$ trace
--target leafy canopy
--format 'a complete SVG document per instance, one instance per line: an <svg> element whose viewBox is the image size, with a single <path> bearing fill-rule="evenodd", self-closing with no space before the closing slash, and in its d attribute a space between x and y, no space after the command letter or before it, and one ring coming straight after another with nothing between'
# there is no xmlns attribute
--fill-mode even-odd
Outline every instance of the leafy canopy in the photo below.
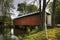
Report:
<svg viewBox="0 0 60 40"><path fill-rule="evenodd" d="M19 11L24 14L36 11L38 10L38 7L34 5L30 4L28 5L25 3L22 3L18 4L17 12L18 11ZM20 13L19 15L21 15Z"/></svg>

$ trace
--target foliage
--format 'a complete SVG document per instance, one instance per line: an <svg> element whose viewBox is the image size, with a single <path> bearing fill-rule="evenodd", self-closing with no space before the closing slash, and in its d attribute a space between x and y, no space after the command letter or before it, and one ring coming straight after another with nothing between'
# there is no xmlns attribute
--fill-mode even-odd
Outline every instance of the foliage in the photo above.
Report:
<svg viewBox="0 0 60 40"><path fill-rule="evenodd" d="M27 36L26 36L21 40L48 40L46 39L45 30L44 30L42 31L41 31L37 33ZM60 28L54 28L52 29L48 29L47 33L48 31L48 38L51 40L56 40L60 39L60 30L59 32ZM58 33L58 34L57 35L57 33Z"/></svg>
<svg viewBox="0 0 60 40"><path fill-rule="evenodd" d="M5 23L8 27L9 24L12 24L12 19L10 17L6 17L4 21L4 25ZM3 16L0 16L0 21L2 21Z"/></svg>
<svg viewBox="0 0 60 40"><path fill-rule="evenodd" d="M18 4L18 9L16 10L23 12L25 10L26 4L27 3L20 3L22 4Z"/></svg>
<svg viewBox="0 0 60 40"><path fill-rule="evenodd" d="M56 15L55 17L57 17L55 19L57 24L58 23L59 25L60 21L60 0L57 0L56 5L56 13L55 11ZM51 2L48 6L50 12L52 13L52 6L53 2Z"/></svg>
<svg viewBox="0 0 60 40"><path fill-rule="evenodd" d="M26 14L24 13L28 13L33 12L38 10L37 6L31 4L27 5L26 3L22 3L18 4L18 6L17 11L21 11L19 12ZM20 13L19 15L21 15Z"/></svg>
<svg viewBox="0 0 60 40"><path fill-rule="evenodd" d="M10 13L10 8L13 8L13 3L12 5L13 1L14 0L0 0L1 4L1 6L2 10L1 8L2 12L1 10L3 16L1 16L0 21L4 22L3 23L8 25L9 23L10 25L11 19L11 14L13 13Z"/></svg>
<svg viewBox="0 0 60 40"><path fill-rule="evenodd" d="M7 26L10 27L7 25L11 24L10 12L10 8L14 7L13 6L12 1L14 0L0 0L1 7L0 11L1 10L3 16L0 16L0 20L2 23L2 25L0 25L0 33L5 35L2 35L5 37L2 39L7 40L9 40L7 39L11 37L10 36L8 37L7 38L8 34L7 33L11 32L7 30L9 29L6 29L5 31L5 26L7 28Z"/></svg>
<svg viewBox="0 0 60 40"><path fill-rule="evenodd" d="M38 10L36 6L34 5L28 5L28 10L29 14L31 12L37 11Z"/></svg>

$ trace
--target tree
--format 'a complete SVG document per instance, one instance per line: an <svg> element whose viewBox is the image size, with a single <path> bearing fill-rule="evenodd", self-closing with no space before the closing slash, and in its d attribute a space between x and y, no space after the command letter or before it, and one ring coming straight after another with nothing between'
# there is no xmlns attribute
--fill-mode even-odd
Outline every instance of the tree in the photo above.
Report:
<svg viewBox="0 0 60 40"><path fill-rule="evenodd" d="M28 5L25 3L20 3L22 4L18 4L18 8L17 11L21 11L20 12L25 14L28 13L33 12L38 10L37 6L33 5L32 4ZM21 15L20 13L19 15Z"/></svg>
<svg viewBox="0 0 60 40"><path fill-rule="evenodd" d="M56 24L60 24L60 0L57 0L56 3L56 8L55 13L56 14L52 13L52 5L53 3L52 2L48 5L50 13L51 12L54 16L55 14L55 22ZM55 6L54 5L54 7L55 7ZM54 22L54 19L53 20Z"/></svg>
<svg viewBox="0 0 60 40"><path fill-rule="evenodd" d="M18 4L18 8L17 11L21 11L19 12L24 13L26 5L26 3L20 3L22 4Z"/></svg>
<svg viewBox="0 0 60 40"><path fill-rule="evenodd" d="M8 24L11 24L11 15L10 15L10 8L12 8L12 2L13 0L0 0L0 4L1 4L1 11L3 16L1 16L2 18L1 18L2 20L1 20L1 24L0 24L0 33L3 34L3 36L4 38L2 39L7 40L8 38L7 38L7 33L6 32L7 30L6 28L8 27L5 28L6 25L4 24L9 23L7 24L8 25ZM6 30L5 30L6 29ZM4 35L5 34L5 35Z"/></svg>
<svg viewBox="0 0 60 40"><path fill-rule="evenodd" d="M32 4L28 5L28 13L36 11L38 11L38 8L34 5L30 5Z"/></svg>
<svg viewBox="0 0 60 40"><path fill-rule="evenodd" d="M4 21L7 16L11 17L10 12L10 8L14 8L13 7L12 1L14 0L0 0L1 8L2 16L3 14L1 22L5 22Z"/></svg>
<svg viewBox="0 0 60 40"><path fill-rule="evenodd" d="M60 7L59 3L60 5L60 0L57 0L56 9L56 20L55 18L56 22L56 23L60 24Z"/></svg>

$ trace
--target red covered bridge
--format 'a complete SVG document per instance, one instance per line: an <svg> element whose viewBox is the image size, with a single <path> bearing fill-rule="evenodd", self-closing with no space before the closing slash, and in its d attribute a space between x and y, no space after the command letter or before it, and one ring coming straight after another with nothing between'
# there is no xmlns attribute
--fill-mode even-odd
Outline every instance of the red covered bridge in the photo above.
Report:
<svg viewBox="0 0 60 40"><path fill-rule="evenodd" d="M23 15L13 20L14 25L24 26L29 25L27 26L31 25L30 26L40 25L40 14L38 13L33 13L29 14Z"/></svg>
<svg viewBox="0 0 60 40"><path fill-rule="evenodd" d="M17 17L19 18L15 18L13 21L14 25L23 26L33 26L40 25L40 13L38 12L35 12L27 14ZM49 15L49 13L46 14ZM48 20L47 19L47 21L48 21Z"/></svg>
<svg viewBox="0 0 60 40"><path fill-rule="evenodd" d="M35 26L39 26L40 24L40 13L38 12L35 12L31 13L20 16L19 17L14 19L13 22L15 26L15 28L16 30L14 31L18 33L17 31L18 31L23 28L20 28L23 26L24 29L26 29L26 26L31 26L29 27L33 26L31 27ZM18 32L22 34L24 32L21 33L22 29L20 32ZM48 14L49 16L49 13Z"/></svg>

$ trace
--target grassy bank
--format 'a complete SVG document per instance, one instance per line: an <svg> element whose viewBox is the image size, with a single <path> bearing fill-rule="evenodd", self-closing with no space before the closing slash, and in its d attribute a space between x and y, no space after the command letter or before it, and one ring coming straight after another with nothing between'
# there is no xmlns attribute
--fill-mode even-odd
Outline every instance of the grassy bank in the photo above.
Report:
<svg viewBox="0 0 60 40"><path fill-rule="evenodd" d="M43 31L38 32L34 34L27 36L24 37L23 40L48 40L46 38L46 34L44 29ZM60 40L60 28L54 28L52 29L48 29L48 30L47 33L48 31L48 36L49 40ZM20 37L19 36L19 38L20 38Z"/></svg>

